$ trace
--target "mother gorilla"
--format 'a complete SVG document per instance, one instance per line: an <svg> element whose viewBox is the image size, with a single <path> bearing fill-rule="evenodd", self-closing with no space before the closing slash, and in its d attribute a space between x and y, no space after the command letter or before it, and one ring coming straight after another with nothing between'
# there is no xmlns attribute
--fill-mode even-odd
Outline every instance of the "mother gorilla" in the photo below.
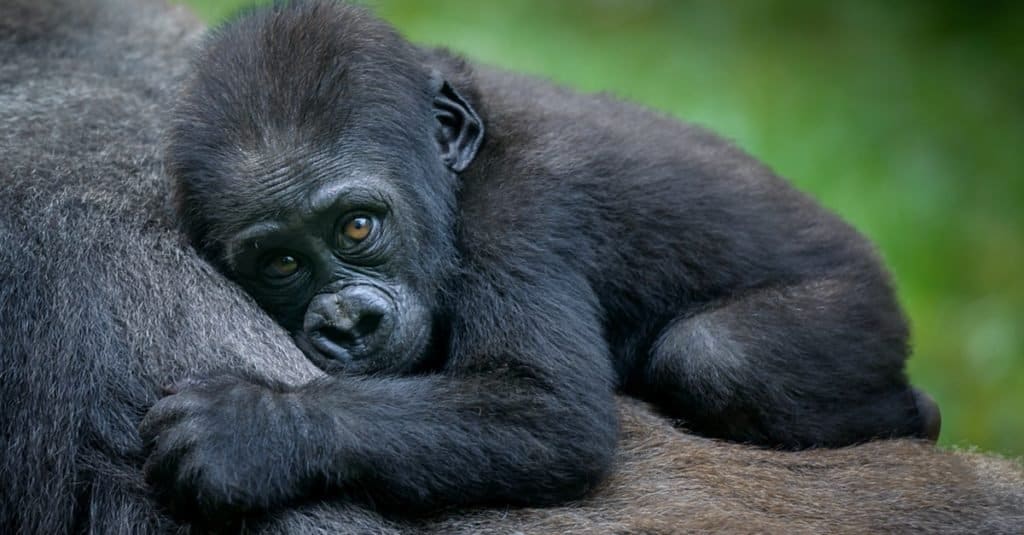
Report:
<svg viewBox="0 0 1024 535"><path fill-rule="evenodd" d="M308 381L319 373L267 317L186 247L165 206L168 188L157 156L163 113L186 66L187 48L201 27L179 8L127 0L7 0L0 4L0 373L0 531L7 533L172 533L182 529L153 502L140 474L144 453L136 426L163 386L194 373L230 368L292 382ZM877 442L849 449L783 453L714 442L680 433L636 403L622 402L623 437L615 475L587 501L554 508L454 512L432 519L383 518L375 512L339 501L301 504L244 527L255 532L516 532L673 532L709 529L736 531L868 531L920 529L965 532L1010 532L1024 526L1024 475L1017 464L984 456L945 452L911 441Z"/></svg>

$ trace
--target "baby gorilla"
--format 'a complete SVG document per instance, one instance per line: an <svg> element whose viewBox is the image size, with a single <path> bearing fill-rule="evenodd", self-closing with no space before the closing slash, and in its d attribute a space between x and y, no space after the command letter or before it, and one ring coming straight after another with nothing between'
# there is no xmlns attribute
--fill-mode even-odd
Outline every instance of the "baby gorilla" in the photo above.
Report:
<svg viewBox="0 0 1024 535"><path fill-rule="evenodd" d="M167 165L177 184L181 217L193 242L291 332L310 358L333 374L295 389L234 376L213 377L181 386L151 409L141 430L153 448L146 475L171 508L193 518L229 518L324 494L371 501L379 508L414 512L467 504L545 504L581 496L607 474L617 438L616 390L650 400L700 434L784 448L835 446L887 436L935 436L939 420L933 403L906 383L907 329L885 272L869 244L856 232L727 142L705 131L602 95L581 95L533 78L468 64L448 51L416 48L361 8L323 1L290 3L244 16L211 35L183 94L170 135Z"/></svg>

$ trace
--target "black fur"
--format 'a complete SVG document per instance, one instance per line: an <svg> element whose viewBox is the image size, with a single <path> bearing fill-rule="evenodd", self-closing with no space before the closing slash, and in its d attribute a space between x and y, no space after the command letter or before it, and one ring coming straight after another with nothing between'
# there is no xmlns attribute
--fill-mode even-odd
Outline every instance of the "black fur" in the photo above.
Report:
<svg viewBox="0 0 1024 535"><path fill-rule="evenodd" d="M543 504L581 496L607 474L617 435L613 395L617 388L654 402L701 434L790 448L845 445L875 437L929 435L935 425L919 416L918 397L906 380L907 328L884 269L866 239L738 149L712 134L603 95L582 95L535 79L466 63L446 51L416 48L361 8L330 2L297 2L250 14L222 28L209 39L180 100L166 162L177 183L179 208L191 238L214 263L241 283L333 377L294 388L223 376L162 399L148 415L142 431L154 446L147 473L171 506L186 514L215 516L264 510L323 492L368 498L378 507L414 511L477 503ZM357 213L370 214L377 233L367 255L352 257L336 238L339 226ZM349 327L366 316L344 293L352 285L367 287L381 303L372 325L388 325L387 335L371 336ZM264 277L268 266L283 258L301 267L287 276ZM332 211L312 211L310 200L331 191ZM316 344L325 331L332 343Z"/></svg>

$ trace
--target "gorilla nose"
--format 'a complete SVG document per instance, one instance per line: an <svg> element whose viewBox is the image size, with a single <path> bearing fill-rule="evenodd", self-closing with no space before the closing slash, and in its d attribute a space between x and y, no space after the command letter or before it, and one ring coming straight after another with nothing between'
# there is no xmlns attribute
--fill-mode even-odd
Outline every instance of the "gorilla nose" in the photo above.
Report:
<svg viewBox="0 0 1024 535"><path fill-rule="evenodd" d="M390 300L378 289L368 286L349 286L336 293L319 295L313 299L307 312L304 328L313 346L324 355L342 361L363 359L379 351L390 334L392 325Z"/></svg>

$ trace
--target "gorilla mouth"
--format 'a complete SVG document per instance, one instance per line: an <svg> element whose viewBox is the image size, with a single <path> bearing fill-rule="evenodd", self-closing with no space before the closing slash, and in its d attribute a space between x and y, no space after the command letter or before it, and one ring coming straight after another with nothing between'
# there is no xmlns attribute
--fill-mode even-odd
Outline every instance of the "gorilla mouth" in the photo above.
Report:
<svg viewBox="0 0 1024 535"><path fill-rule="evenodd" d="M327 357L344 362L364 359L372 355L376 349L375 337L357 336L353 331L329 325L321 328L310 334L309 338L314 348ZM365 317L360 320L356 332L362 332L373 333L380 321L380 316L375 317Z"/></svg>

